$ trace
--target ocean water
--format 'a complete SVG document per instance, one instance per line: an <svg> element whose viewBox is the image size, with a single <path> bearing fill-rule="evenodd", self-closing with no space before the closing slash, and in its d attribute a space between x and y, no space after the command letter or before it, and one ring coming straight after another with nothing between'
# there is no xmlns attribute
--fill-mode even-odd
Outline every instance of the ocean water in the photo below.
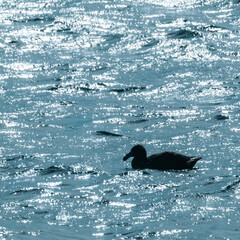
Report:
<svg viewBox="0 0 240 240"><path fill-rule="evenodd" d="M94 239L239 239L240 233L240 41L240 2L236 0L128 0L66 0L28 0L1 0L0 5L0 239ZM140 143L145 146L149 154L167 150L204 157L191 171L179 171L131 170L131 161L123 162L122 158L134 145Z"/></svg>

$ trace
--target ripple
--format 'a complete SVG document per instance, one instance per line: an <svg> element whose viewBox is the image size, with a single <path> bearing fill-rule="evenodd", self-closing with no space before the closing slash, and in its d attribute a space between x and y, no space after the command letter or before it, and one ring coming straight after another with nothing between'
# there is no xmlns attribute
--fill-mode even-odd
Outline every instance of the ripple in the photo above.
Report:
<svg viewBox="0 0 240 240"><path fill-rule="evenodd" d="M119 34L115 33L117 34L107 34L103 36L103 40L104 39L106 40L104 41L103 42L99 44L100 49L105 50L105 51L113 47L114 47L120 42L124 35L123 34Z"/></svg>
<svg viewBox="0 0 240 240"><path fill-rule="evenodd" d="M48 88L47 90L49 91L53 91L53 92L57 91L63 93L70 93L68 94L75 92L77 93L80 92L86 93L91 92L97 92L105 89L106 87L107 86L102 83L91 84L87 83L79 83L75 84L57 84Z"/></svg>
<svg viewBox="0 0 240 240"><path fill-rule="evenodd" d="M213 118L216 120L228 120L229 118L230 117L226 116L220 114L218 115L217 115Z"/></svg>
<svg viewBox="0 0 240 240"><path fill-rule="evenodd" d="M144 90L147 88L145 87L137 87L133 86L133 87L122 88L116 89L112 89L108 91L112 92L121 93L127 92L131 92L135 91L133 92Z"/></svg>
<svg viewBox="0 0 240 240"><path fill-rule="evenodd" d="M41 170L41 174L43 175L56 174L54 173L59 174L70 174L70 167L62 166L51 166L49 167Z"/></svg>
<svg viewBox="0 0 240 240"><path fill-rule="evenodd" d="M23 160L27 157L23 155L19 155L19 156L10 157L5 159L7 161L14 161Z"/></svg>
<svg viewBox="0 0 240 240"><path fill-rule="evenodd" d="M220 26L212 25L207 25L209 26L200 27L197 29L206 31L211 32L225 32L229 31L228 29Z"/></svg>
<svg viewBox="0 0 240 240"><path fill-rule="evenodd" d="M41 172L39 173L42 175L50 175L54 174L61 175L72 175L70 174L77 175L90 175L92 176L99 175L100 171L95 170L93 169L89 169L84 167L74 166L66 166L61 165L57 166L51 166L47 168L43 169L35 169Z"/></svg>
<svg viewBox="0 0 240 240"><path fill-rule="evenodd" d="M133 124L140 124L148 121L150 120L144 119L138 119L140 120L135 120L129 121L126 123Z"/></svg>
<svg viewBox="0 0 240 240"><path fill-rule="evenodd" d="M0 196L0 219L4 225L0 229L0 238L20 239L28 237L66 239L79 238L79 231L83 239L193 239L200 235L202 239L219 238L239 239L239 229L239 85L239 11L237 1L215 0L203 1L199 0L153 1L105 1L100 0L78 1L20 1L12 0L0 5L0 96L0 177L1 181ZM123 150L140 143L148 145L150 152L169 150L204 156L197 169L191 171L161 172L152 170L134 171L130 168L130 162L122 163Z"/></svg>
<svg viewBox="0 0 240 240"><path fill-rule="evenodd" d="M26 188L24 189L18 190L11 193L11 195L15 195L26 194L39 194L44 190L41 188Z"/></svg>
<svg viewBox="0 0 240 240"><path fill-rule="evenodd" d="M189 39L197 37L200 37L201 36L198 32L190 30L185 29L181 29L170 33L168 33L168 35L170 38L185 39Z"/></svg>
<svg viewBox="0 0 240 240"><path fill-rule="evenodd" d="M159 43L159 40L157 39L148 39L144 45L142 46L145 48L151 48L155 46Z"/></svg>
<svg viewBox="0 0 240 240"><path fill-rule="evenodd" d="M12 22L19 23L25 23L30 22L30 23L32 22L37 24L39 22L51 22L55 21L55 18L51 16L47 16L47 15L45 16L38 16L30 18L25 18L27 19L21 18L15 19L11 19Z"/></svg>
<svg viewBox="0 0 240 240"><path fill-rule="evenodd" d="M117 137L126 137L124 136L123 135L110 132L106 131L96 131L95 134L101 136Z"/></svg>
<svg viewBox="0 0 240 240"><path fill-rule="evenodd" d="M224 193L226 192L233 191L239 188L240 180L239 178L238 180L236 180L230 183L226 186L222 188L221 192L225 192Z"/></svg>

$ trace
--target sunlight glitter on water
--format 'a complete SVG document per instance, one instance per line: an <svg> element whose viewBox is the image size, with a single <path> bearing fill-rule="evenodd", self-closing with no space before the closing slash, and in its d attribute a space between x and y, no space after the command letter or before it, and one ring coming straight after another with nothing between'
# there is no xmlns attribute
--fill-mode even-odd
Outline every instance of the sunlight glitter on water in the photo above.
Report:
<svg viewBox="0 0 240 240"><path fill-rule="evenodd" d="M0 235L3 239L28 237L40 239L54 236L58 239L82 238L87 239L165 239L224 238L237 239L239 232L239 115L239 2L226 0L166 1L63 1L59 0L47 2L26 0L0 3L0 47L0 92L1 96L0 111L0 176L2 187L0 194L1 227ZM192 171L159 172L154 170L132 171L130 161L122 163L122 158L134 145L140 143L145 146L149 155L161 151L170 150L203 157Z"/></svg>

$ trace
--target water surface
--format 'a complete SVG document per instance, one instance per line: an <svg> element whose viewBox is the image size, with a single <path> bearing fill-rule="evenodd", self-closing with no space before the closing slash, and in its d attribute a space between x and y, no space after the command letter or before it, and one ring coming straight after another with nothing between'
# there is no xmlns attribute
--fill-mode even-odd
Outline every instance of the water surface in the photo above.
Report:
<svg viewBox="0 0 240 240"><path fill-rule="evenodd" d="M239 176L240 162L240 100L240 67L239 1L216 0L172 1L168 0L158 1L146 0L128 1L114 0L76 1L72 0L30 1L4 1L0 2L0 96L0 239L192 239L238 239L240 230L240 180ZM176 171L132 170L130 162L122 162L123 156L138 142L146 147L149 154L169 150L203 157L192 171Z"/></svg>

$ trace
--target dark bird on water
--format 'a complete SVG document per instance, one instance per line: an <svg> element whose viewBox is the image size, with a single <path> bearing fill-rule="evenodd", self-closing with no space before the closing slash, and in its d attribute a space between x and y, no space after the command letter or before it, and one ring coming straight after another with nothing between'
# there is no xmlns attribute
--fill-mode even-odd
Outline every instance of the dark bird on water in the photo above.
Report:
<svg viewBox="0 0 240 240"><path fill-rule="evenodd" d="M128 158L133 157L132 164L132 168L135 169L145 169L166 170L175 170L192 169L196 162L202 158L203 157L187 156L179 153L167 151L151 155L152 156L147 157L147 153L145 148L141 145L137 145L132 148L130 152L124 156L123 161L126 161Z"/></svg>

